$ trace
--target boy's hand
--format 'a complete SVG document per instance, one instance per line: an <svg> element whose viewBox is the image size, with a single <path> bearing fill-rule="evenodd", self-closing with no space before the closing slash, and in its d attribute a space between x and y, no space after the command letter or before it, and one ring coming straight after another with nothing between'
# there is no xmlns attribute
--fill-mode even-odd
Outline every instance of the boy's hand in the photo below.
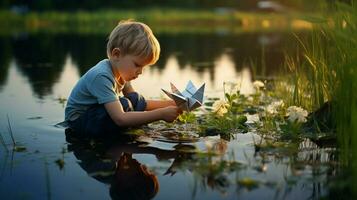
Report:
<svg viewBox="0 0 357 200"><path fill-rule="evenodd" d="M167 106L169 107L162 108L162 119L167 122L173 122L182 112L182 110L176 106Z"/></svg>
<svg viewBox="0 0 357 200"><path fill-rule="evenodd" d="M175 101L173 100L168 100L170 104L170 105L175 106L177 106Z"/></svg>

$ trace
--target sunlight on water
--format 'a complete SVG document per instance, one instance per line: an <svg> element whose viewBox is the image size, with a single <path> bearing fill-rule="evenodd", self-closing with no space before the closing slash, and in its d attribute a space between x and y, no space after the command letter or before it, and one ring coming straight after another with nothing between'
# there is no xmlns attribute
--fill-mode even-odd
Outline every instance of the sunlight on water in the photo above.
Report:
<svg viewBox="0 0 357 200"><path fill-rule="evenodd" d="M241 92L244 94L251 94L254 90L252 86L253 77L249 68L242 68L242 71L237 72L234 64L230 56L226 54L224 54L214 62L212 68L208 68L201 71L194 70L191 65L179 66L177 58L173 55L168 59L163 70L161 71L154 65L146 68L142 75L137 79L132 82L134 88L145 96L151 98L157 98L166 96L160 91L160 88L170 88L170 82L172 82L179 88L184 88L189 80L192 80L197 86L206 82L206 95L211 96L223 97L223 82L241 82ZM71 56L67 55L64 63L63 70L60 75L58 81L54 84L51 98L66 98L70 95L71 90L80 77L78 67L72 60ZM12 82L9 86L11 87L6 89L2 92L13 91L17 90L26 91L32 91L28 88L24 88L30 83L20 85L19 82L26 83L27 80L13 70L16 66L14 62L10 68L9 76Z"/></svg>
<svg viewBox="0 0 357 200"><path fill-rule="evenodd" d="M71 90L78 80L80 75L79 74L78 67L74 64L70 55L67 55L65 61L62 74L61 75L58 82L54 85L54 90L53 88L54 93L53 96L58 97L62 97L67 98L69 95Z"/></svg>
<svg viewBox="0 0 357 200"><path fill-rule="evenodd" d="M180 67L175 56L171 56L168 60L163 71L159 72L154 66L147 68L138 80L133 80L133 85L139 92L148 97L158 97L163 96L159 89L161 88L168 89L170 86L170 82L172 82L179 88L185 88L188 80L192 80L194 84L199 85L206 83L206 95L211 96L223 97L223 82L237 82L237 80L242 80L242 90L245 94L249 94L253 91L252 84L252 77L251 72L245 67L241 72L237 72L234 64L229 55L224 54L214 62L212 68L204 69L200 72L193 70L191 65L184 66Z"/></svg>

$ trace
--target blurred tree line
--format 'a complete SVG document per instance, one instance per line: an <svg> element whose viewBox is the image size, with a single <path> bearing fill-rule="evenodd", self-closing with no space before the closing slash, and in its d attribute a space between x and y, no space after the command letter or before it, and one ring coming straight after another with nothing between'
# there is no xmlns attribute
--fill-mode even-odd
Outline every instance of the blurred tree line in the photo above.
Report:
<svg viewBox="0 0 357 200"><path fill-rule="evenodd" d="M0 9L16 9L40 11L45 11L54 10L65 11L88 10L90 11L100 9L141 9L151 7L185 8L186 9L202 9L225 8L229 8L245 10L253 10L257 8L257 4L263 0L179 0L181 1L173 0L107 0L105 1L95 0L27 0L0 0ZM301 9L305 8L310 9L318 5L320 1L302 0L273 0L264 2L273 2L291 8ZM350 3L354 0L337 0ZM331 2L338 1L336 0L325 0Z"/></svg>
<svg viewBox="0 0 357 200"><path fill-rule="evenodd" d="M84 34L62 33L58 34L42 33L37 34L10 36L0 36L0 93L4 85L8 83L10 77L9 72L14 61L16 68L28 81L29 85L36 96L41 99L47 95L52 95L54 86L58 81L62 74L67 57L69 56L76 67L81 76L100 60L106 58L105 47L106 34ZM190 33L172 34L161 33L156 35L163 50L160 54L160 59L155 65L159 73L167 67L167 64L172 57L176 58L180 69L184 69L191 66L199 74L203 74L203 72L208 72L212 81L214 81L216 73L215 62L224 55L229 56L234 64L237 72L242 71L243 68L248 67L251 62L255 64L254 74L261 76L270 76L278 72L285 58L282 44L288 44L293 47L298 44L294 36L283 33L257 33L231 34L225 36L213 34ZM266 48L279 50L262 52L261 41L262 37L268 39L277 41L273 43L264 44ZM308 37L308 34L300 33L297 35L302 38ZM263 69L263 63L267 65L266 69Z"/></svg>

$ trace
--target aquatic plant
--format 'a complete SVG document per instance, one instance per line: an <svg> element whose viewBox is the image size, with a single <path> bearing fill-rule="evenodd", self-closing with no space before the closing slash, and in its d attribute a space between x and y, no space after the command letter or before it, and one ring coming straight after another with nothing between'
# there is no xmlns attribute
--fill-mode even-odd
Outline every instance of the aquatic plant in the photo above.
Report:
<svg viewBox="0 0 357 200"><path fill-rule="evenodd" d="M306 118L308 114L308 112L302 108L301 107L293 106L289 106L291 107L287 108L287 112L286 114L290 122L295 122L302 123L307 121Z"/></svg>
<svg viewBox="0 0 357 200"><path fill-rule="evenodd" d="M262 81L258 80L254 81L253 84L254 88L258 90L265 87L265 85Z"/></svg>
<svg viewBox="0 0 357 200"><path fill-rule="evenodd" d="M222 137L228 140L232 138L237 131L247 132L247 128L245 122L247 121L247 117L241 112L242 108L240 102L240 96L239 91L232 93L225 93L226 99L219 99L210 104L209 108L209 112L205 115L204 114L202 122L200 125L202 131L200 135L215 135L219 134Z"/></svg>
<svg viewBox="0 0 357 200"><path fill-rule="evenodd" d="M6 152L8 152L9 151L5 142L4 138L1 133L0 131L0 141L3 147L5 148Z"/></svg>
<svg viewBox="0 0 357 200"><path fill-rule="evenodd" d="M193 123L197 120L196 116L194 112L184 112L180 115L179 115L178 119L180 122L187 123Z"/></svg>
<svg viewBox="0 0 357 200"><path fill-rule="evenodd" d="M17 144L14 137L11 124L10 121L10 119L8 115L7 114L8 130L9 134L11 138L13 146L13 151L20 152L26 151L26 147L22 146ZM3 139L2 136L1 138Z"/></svg>
<svg viewBox="0 0 357 200"><path fill-rule="evenodd" d="M335 3L329 7L329 11L324 14L324 18L320 20L322 22L314 30L311 37L307 39L296 37L300 42L300 47L303 51L302 55L293 56L287 55L286 64L288 69L292 72L293 76L291 79L293 87L291 91L292 102L311 111L316 111L320 113L319 115L312 115L316 126L315 130L331 130L336 136L340 154L339 157L342 166L349 168L349 177L351 185L346 186L343 190L348 191L356 196L355 190L357 182L357 133L357 78L357 41L355 36L357 35L357 6L352 0L349 4L345 3ZM321 123L322 120L328 123ZM328 119L319 119L323 117Z"/></svg>
<svg viewBox="0 0 357 200"><path fill-rule="evenodd" d="M283 100L278 100L280 101L275 101L270 104L265 108L266 112L268 112L270 114L278 114L280 108L284 106L284 104Z"/></svg>
<svg viewBox="0 0 357 200"><path fill-rule="evenodd" d="M228 109L227 109L230 105L224 100L218 100L214 102L212 106L212 112L222 117L224 114L228 112Z"/></svg>
<svg viewBox="0 0 357 200"><path fill-rule="evenodd" d="M317 27L310 39L297 38L300 42L303 51L301 60L299 55L296 57L287 56L287 60L286 64L294 75L292 79L293 80L292 101L297 105L303 106L311 111L316 110L328 101L331 106L331 111L326 110L326 115L331 115L331 122L336 124L327 124L331 127L336 126L336 131L337 137L341 150L350 152L356 145L357 141L355 134L357 131L356 121L357 115L357 96L356 92L357 86L357 72L356 68L357 62L357 40L354 38L357 33L357 27L356 23L357 19L356 8L355 4L348 5L343 3L337 3L330 9L333 9L333 15L326 13L329 20ZM343 159L347 162L352 159L346 157Z"/></svg>
<svg viewBox="0 0 357 200"><path fill-rule="evenodd" d="M14 148L16 145L16 144L13 134L11 125L10 120L8 115L7 115L8 129L8 131L11 137Z"/></svg>

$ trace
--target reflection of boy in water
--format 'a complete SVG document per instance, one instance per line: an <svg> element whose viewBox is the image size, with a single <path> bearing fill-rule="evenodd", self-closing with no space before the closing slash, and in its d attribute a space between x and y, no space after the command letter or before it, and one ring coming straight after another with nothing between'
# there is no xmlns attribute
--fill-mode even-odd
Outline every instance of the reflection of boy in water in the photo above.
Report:
<svg viewBox="0 0 357 200"><path fill-rule="evenodd" d="M151 199L156 195L159 189L159 183L157 178L153 173L149 171L145 165L141 164L135 159L132 158L132 154L147 154L156 155L157 158L166 160L174 158L178 156L177 151L163 150L153 147L140 147L136 144L125 144L115 145L108 149L108 147L100 148L102 147L88 147L88 145L74 144L70 144L68 148L80 162L77 163L92 177L99 181L110 185L110 196L114 199Z"/></svg>
<svg viewBox="0 0 357 200"><path fill-rule="evenodd" d="M68 146L69 151L73 151L76 158L80 161L79 164L89 175L99 181L110 185L110 196L114 199L151 199L156 195L159 189L159 185L158 178L143 165L136 160L132 158L132 154L146 154L155 155L158 160L173 160L170 166L163 175L174 175L178 170L182 169L182 164L187 167L189 171L195 171L196 164L201 161L194 156L195 147L191 145L187 145L179 144L174 146L175 150L167 150L135 143L123 144L125 143L105 145L101 144L93 146L79 143L77 144L73 143ZM217 174L214 166L208 163L208 174L202 173L203 178L207 179L207 184L213 189L220 189L228 186L220 173ZM211 151L221 154L225 153L227 146L225 140L221 140L213 144Z"/></svg>
<svg viewBox="0 0 357 200"><path fill-rule="evenodd" d="M110 194L113 199L150 199L154 197L157 193L159 189L159 183L157 177L153 173L148 170L146 166L141 164L136 160L132 158L131 154L124 153L116 163L116 169L113 181L110 190Z"/></svg>

